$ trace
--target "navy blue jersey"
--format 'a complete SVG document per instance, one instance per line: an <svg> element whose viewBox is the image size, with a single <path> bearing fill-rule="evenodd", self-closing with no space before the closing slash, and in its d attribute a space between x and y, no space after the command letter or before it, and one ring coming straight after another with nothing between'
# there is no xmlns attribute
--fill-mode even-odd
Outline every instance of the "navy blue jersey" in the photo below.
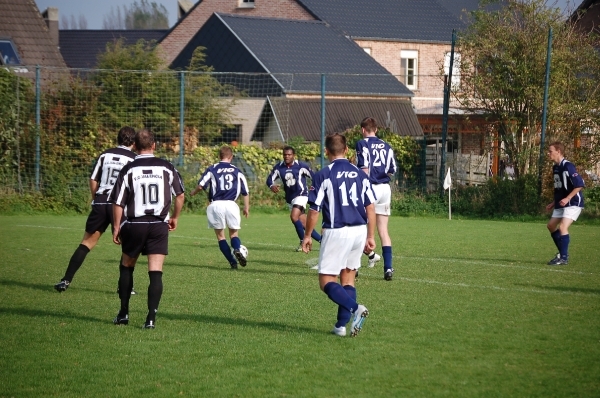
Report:
<svg viewBox="0 0 600 398"><path fill-rule="evenodd" d="M109 149L103 152L98 158L91 175L90 179L97 181L99 185L96 193L100 195L105 194L109 194L112 189L121 170L126 164L134 160L135 156L135 153L125 146L117 146L119 147Z"/></svg>
<svg viewBox="0 0 600 398"><path fill-rule="evenodd" d="M249 192L247 182L245 177L239 169L234 165L228 162L221 161L208 167L198 182L198 185L208 192L208 197L210 201L223 200L228 200L235 201L240 195L247 196Z"/></svg>
<svg viewBox="0 0 600 398"><path fill-rule="evenodd" d="M554 164L553 167L554 189L554 204L555 208L560 208L572 206L584 207L584 201L583 194L581 191L571 198L569 202L566 206L561 206L560 201L566 197L576 188L586 186L580 175L577 172L575 165L564 158L558 165Z"/></svg>
<svg viewBox="0 0 600 398"><path fill-rule="evenodd" d="M150 154L137 155L135 160L124 166L119 175L109 198L109 202L124 207L124 214L129 221L138 218L149 219L147 218L158 219L165 222L169 221L169 212L172 200L172 195L179 195L184 193L184 185L178 172L171 163L163 159L157 158Z"/></svg>
<svg viewBox="0 0 600 398"><path fill-rule="evenodd" d="M381 184L390 182L390 178L389 174L395 174L397 169L393 150L388 143L376 137L367 137L358 141L356 145L356 150L357 166L362 169L369 169L369 179L372 184Z"/></svg>
<svg viewBox="0 0 600 398"><path fill-rule="evenodd" d="M341 228L347 226L367 225L367 218L365 207L375 202L375 198L367 174L345 159L335 159L331 164L315 174L312 186L309 191L308 200L311 209L322 212L322 228Z"/></svg>
<svg viewBox="0 0 600 398"><path fill-rule="evenodd" d="M283 161L277 163L273 168L266 181L266 186L271 187L278 178L282 181L286 202L291 203L293 199L299 196L308 196L308 188L306 180L307 177L312 180L313 174L308 164L297 160L296 160L289 166Z"/></svg>

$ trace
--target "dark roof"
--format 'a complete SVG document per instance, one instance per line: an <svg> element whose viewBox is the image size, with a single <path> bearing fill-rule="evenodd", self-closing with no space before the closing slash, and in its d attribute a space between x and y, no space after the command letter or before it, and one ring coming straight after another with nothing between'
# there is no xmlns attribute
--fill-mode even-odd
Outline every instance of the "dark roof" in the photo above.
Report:
<svg viewBox="0 0 600 398"><path fill-rule="evenodd" d="M353 38L364 38L429 42L450 42L453 29L461 30L466 25L458 18L456 10L463 9L458 5L466 2L470 4L474 0L455 0L453 5L446 7L436 0L296 0L319 19L339 28L349 36ZM445 4L452 0L441 1Z"/></svg>
<svg viewBox="0 0 600 398"><path fill-rule="evenodd" d="M286 93L303 93L318 94L321 90L321 74L326 74L326 94L389 96L409 97L414 94L408 89L355 43L324 22L253 17L249 17L214 13L170 66L174 68L185 68L189 63L193 50L199 46L206 47L206 64L212 66L218 72L266 73L273 77L280 89ZM257 92L250 95L278 95L273 92Z"/></svg>
<svg viewBox="0 0 600 398"><path fill-rule="evenodd" d="M57 47L52 41L48 28L41 15L36 5L34 0L0 0L0 37L4 39L11 39L16 47L22 65L34 67L37 65L43 66L60 67L64 67L65 64Z"/></svg>
<svg viewBox="0 0 600 398"><path fill-rule="evenodd" d="M98 55L105 52L107 44L123 38L126 44L135 44L141 39L148 41L158 41L170 30L162 29L154 30L59 30L59 39L60 51L68 67L73 68L95 68L97 64Z"/></svg>
<svg viewBox="0 0 600 398"><path fill-rule="evenodd" d="M405 100L357 100L327 99L325 103L326 127L326 134L335 133L340 133L358 124L366 116L374 117L381 126L388 124L391 130L402 136L423 136L423 131L409 101ZM289 99L280 97L278 98L269 98L261 117L266 118L272 112L276 118L282 134L286 140L299 136L309 141L319 141L321 136L321 103L319 99ZM260 140L260 137L254 136L253 140ZM257 131L254 135L260 135L262 131Z"/></svg>

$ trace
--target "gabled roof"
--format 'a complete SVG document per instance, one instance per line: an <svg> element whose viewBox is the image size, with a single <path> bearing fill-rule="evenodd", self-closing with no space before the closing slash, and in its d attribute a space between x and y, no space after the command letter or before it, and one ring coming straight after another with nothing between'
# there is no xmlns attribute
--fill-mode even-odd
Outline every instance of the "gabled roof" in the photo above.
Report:
<svg viewBox="0 0 600 398"><path fill-rule="evenodd" d="M142 39L149 41L153 40L158 41L169 31L166 29L156 29L154 30L59 30L59 37L60 51L68 67L73 68L95 68L97 64L98 55L106 51L106 44L116 41L121 38L125 39L126 44L131 45Z"/></svg>
<svg viewBox="0 0 600 398"><path fill-rule="evenodd" d="M366 116L374 117L382 127L388 123L391 130L402 136L423 136L423 132L410 103L402 100L357 100L327 99L325 104L326 126L326 134L340 133L358 124ZM262 121L266 120L271 116L275 118L282 136L287 140L291 138L300 136L309 141L319 141L321 136L321 103L319 99L291 99L280 97L278 98L269 98L263 110ZM252 140L263 140L260 136L264 132L257 129Z"/></svg>
<svg viewBox="0 0 600 398"><path fill-rule="evenodd" d="M270 74L285 94L302 93L319 94L321 89L321 74L326 74L326 94L410 97L414 94L409 90L354 42L324 22L314 21L248 17L215 13L205 24L170 66L174 68L185 68L188 64L195 47L202 46L206 48L206 64L212 66L218 72L250 72ZM271 92L266 95L277 95Z"/></svg>
<svg viewBox="0 0 600 398"><path fill-rule="evenodd" d="M445 7L436 0L296 0L319 19L339 28L347 35L355 39L381 39L426 42L450 42L453 29L461 30L465 25L456 14L456 10L463 9L460 5L466 2L470 4L474 0L456 0Z"/></svg>
<svg viewBox="0 0 600 398"><path fill-rule="evenodd" d="M12 40L19 55L22 65L27 66L35 66L66 67L63 59L57 47L52 41L48 28L41 15L36 5L34 0L0 0L0 38Z"/></svg>

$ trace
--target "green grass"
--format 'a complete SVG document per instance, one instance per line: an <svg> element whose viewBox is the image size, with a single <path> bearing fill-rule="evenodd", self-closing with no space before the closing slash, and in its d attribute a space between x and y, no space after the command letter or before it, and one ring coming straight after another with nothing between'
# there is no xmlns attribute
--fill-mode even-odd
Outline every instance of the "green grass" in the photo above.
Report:
<svg viewBox="0 0 600 398"><path fill-rule="evenodd" d="M318 288L317 276L310 266L316 264L317 252L307 254L293 252L298 243L287 213L254 214L242 224L241 239L250 251L248 267L231 272L202 216L182 215L178 229L170 234L170 253L164 267L164 290L155 330L141 330L146 312L146 259L141 259L134 276L138 295L131 298L130 326L118 327L111 324L120 304L116 293L119 249L106 234L87 258L68 291L59 295L51 286L61 278L71 255L82 237L85 216L0 216L1 268L0 281L0 397L77 396L229 396L252 397L283 396L303 397L478 396L579 397L600 395L600 226L575 224L571 228L571 264L556 269L544 265L556 251L543 223L453 220L391 217L390 229L394 245L395 280L383 281L381 264L372 269L363 268L357 284L359 299L371 312L359 337L341 338L329 334L337 309Z"/></svg>

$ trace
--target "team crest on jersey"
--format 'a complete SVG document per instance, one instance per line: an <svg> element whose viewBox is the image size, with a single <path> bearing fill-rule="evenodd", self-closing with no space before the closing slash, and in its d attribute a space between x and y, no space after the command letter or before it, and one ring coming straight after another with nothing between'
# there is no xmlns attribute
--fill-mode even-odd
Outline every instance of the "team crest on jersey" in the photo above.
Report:
<svg viewBox="0 0 600 398"><path fill-rule="evenodd" d="M576 171L574 174L573 172L573 177L575 177L579 176L579 175Z"/></svg>

